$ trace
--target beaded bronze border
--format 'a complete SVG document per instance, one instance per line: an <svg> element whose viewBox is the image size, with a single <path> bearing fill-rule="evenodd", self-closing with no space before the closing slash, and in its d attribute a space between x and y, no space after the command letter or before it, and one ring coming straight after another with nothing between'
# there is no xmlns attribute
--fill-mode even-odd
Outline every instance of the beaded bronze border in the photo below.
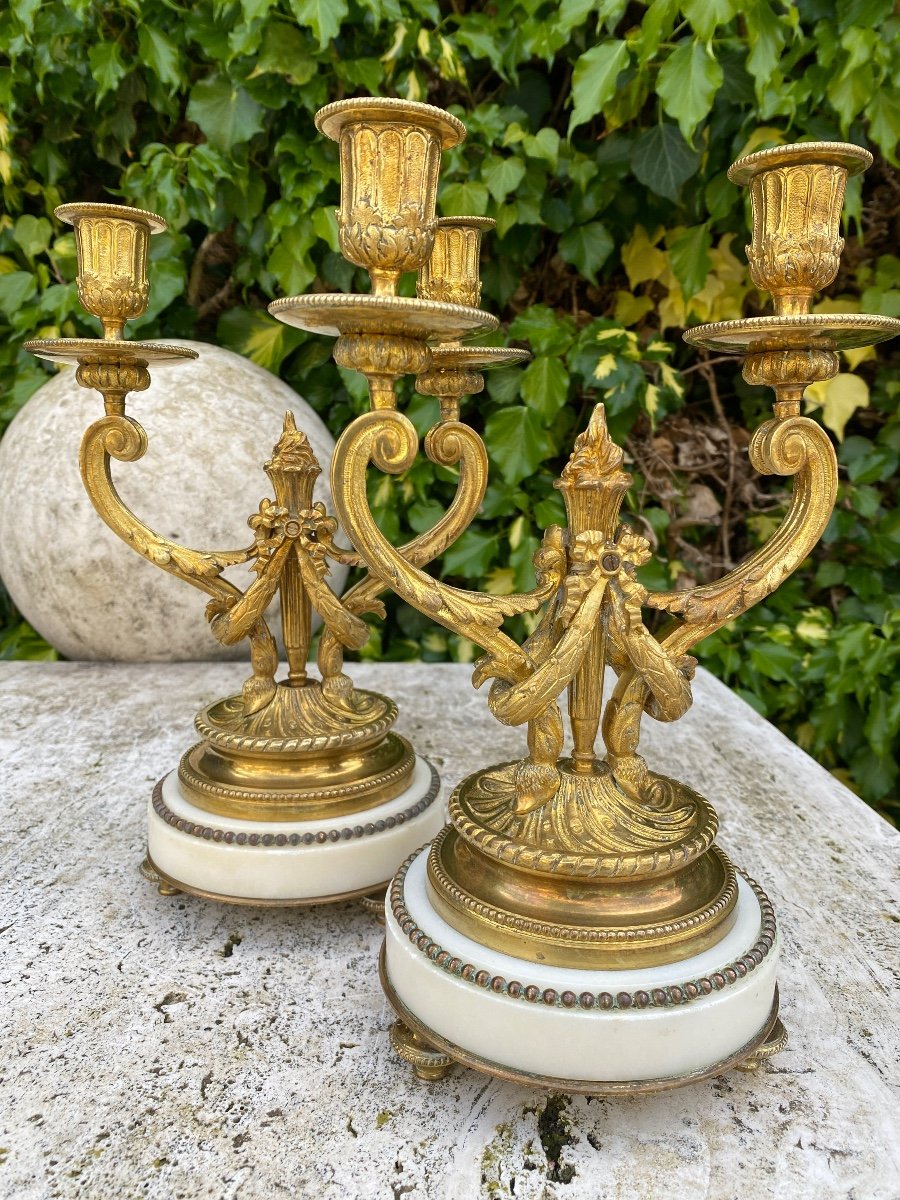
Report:
<svg viewBox="0 0 900 1200"><path fill-rule="evenodd" d="M406 859L392 881L389 893L392 914L399 928L416 948L443 970L473 985L529 1002L558 1007L605 1010L672 1006L687 1003L734 984L761 964L774 947L777 930L774 908L762 888L744 872L737 869L755 893L761 909L762 928L759 938L748 952L717 972L676 985L648 990L591 993L586 991L577 994L572 990L559 991L506 979L464 962L443 948L418 927L406 908L403 899L405 879L411 865L426 847L421 847Z"/></svg>
<svg viewBox="0 0 900 1200"><path fill-rule="evenodd" d="M619 929L551 924L528 917L519 916L476 899L456 884L446 872L440 856L444 842L454 828L446 824L432 842L428 862L428 870L441 890L474 915L508 929L514 929L527 935L560 942L587 944L619 944L640 943L643 939L686 933L718 918L735 904L737 897L737 881L735 867L720 848L713 845L712 850L724 866L725 880L720 894L706 907L685 917L656 925L635 926Z"/></svg>
<svg viewBox="0 0 900 1200"><path fill-rule="evenodd" d="M431 772L431 782L424 796L415 804L396 815L356 825L304 833L246 833L199 824L178 816L164 802L162 790L166 776L155 785L152 795L152 809L165 823L185 834L210 841L243 846L262 847L306 846L347 841L377 834L404 824L424 812L436 799L440 789L440 778L433 765L425 760Z"/></svg>

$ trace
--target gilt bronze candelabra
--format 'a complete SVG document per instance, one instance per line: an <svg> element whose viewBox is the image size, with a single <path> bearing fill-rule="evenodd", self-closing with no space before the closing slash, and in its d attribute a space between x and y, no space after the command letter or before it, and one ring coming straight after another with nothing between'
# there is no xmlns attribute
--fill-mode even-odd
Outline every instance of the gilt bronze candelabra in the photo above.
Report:
<svg viewBox="0 0 900 1200"><path fill-rule="evenodd" d="M123 339L124 324L147 310L149 236L166 228L162 218L136 209L106 204L67 204L56 215L74 224L79 266L77 286L84 308L102 321L103 338L33 341L26 348L53 362L76 364L78 383L102 393L106 414L86 431L81 448L81 472L88 495L107 526L146 559L209 595L206 613L213 635L224 644L249 641L252 674L239 693L202 709L194 722L201 739L184 754L178 767L155 786L148 810L148 854L141 870L165 895L181 892L243 904L288 905L318 903L376 892L379 912L384 888L400 860L441 826L438 773L392 730L398 710L388 697L356 689L343 670L344 648L359 648L368 636L361 613L381 611L381 583L368 574L340 599L329 586L327 559L358 566L358 556L334 542L336 523L312 497L320 467L290 412L265 469L274 492L249 519L253 543L237 550L191 550L155 533L122 503L112 479L111 461L135 462L147 449L145 430L125 412L126 396L149 387L149 369L198 357L192 349ZM458 507L408 549L412 557L453 540L468 522ZM278 650L264 613L279 592L287 674L277 681ZM318 650L319 679L307 672L313 607L324 622ZM224 568L246 563L256 577L243 591L222 577Z"/></svg>
<svg viewBox="0 0 900 1200"><path fill-rule="evenodd" d="M311 294L276 300L269 311L290 325L336 337L334 359L366 376L372 408L349 424L338 442L331 466L332 503L351 550L336 543L337 523L310 496L317 465L290 417L266 468L275 494L251 519L255 542L244 551L194 552L155 535L121 504L110 478L110 461L140 458L146 435L124 411L125 396L147 386L149 367L193 357L189 350L123 340L124 324L146 308L147 241L163 222L138 210L99 205L65 205L59 214L76 225L82 302L103 322L103 339L36 341L29 348L51 360L77 363L80 383L102 392L107 414L87 431L81 452L85 485L103 519L144 557L208 593L211 631L224 642L249 638L253 673L240 695L211 705L196 720L202 740L158 787L151 804L149 845L162 886L238 900L299 903L372 890L407 855L389 887L381 982L397 1015L391 1042L422 1078L438 1078L456 1062L525 1083L597 1094L667 1088L739 1065L751 1067L784 1045L776 980L779 941L772 904L717 845L713 806L689 787L652 769L638 752L642 720L675 721L691 706L692 647L774 591L814 548L834 506L838 471L830 439L800 408L805 386L837 374L839 349L870 344L900 332L900 321L871 316L809 314L811 297L834 278L843 247L838 228L846 179L871 161L866 151L839 143L811 143L753 154L732 166L730 178L750 186L754 230L748 252L754 283L774 297L775 315L703 326L684 335L693 344L744 355L744 378L774 388L774 415L753 434L749 455L758 472L794 477L789 512L768 542L722 579L684 591L650 592L636 577L651 548L618 514L631 481L598 404L558 480L568 524L547 529L535 558L536 585L530 592L499 597L449 586L422 570L469 526L485 495L488 459L480 436L459 417L462 399L482 391L484 369L528 358L524 351L474 345L465 340L498 326L480 306L479 249L489 219L435 216L441 152L466 136L460 120L430 105L359 97L330 105L317 114L317 128L340 145L339 245L346 259L370 272L370 294ZM474 771L452 792L449 824L439 831L433 772L390 729L397 711L385 697L355 690L343 670L343 651L364 639L363 613L377 611L385 589L484 650L473 683L491 682L488 706L499 721L526 729L523 757ZM429 459L458 473L457 494L434 527L398 549L379 531L366 499L369 466L397 476L413 466L420 446L416 430L397 406L396 382L406 374L439 403L439 418L423 440ZM281 593L288 676L276 683L276 652L263 612L277 590ZM327 585L327 560L366 567L364 579L339 599ZM307 674L310 605L324 618L317 680ZM540 612L534 633L520 646L500 628L506 617ZM224 566L248 562L258 577L243 593L220 577ZM402 273L418 272L417 297L396 294ZM645 608L672 618L657 636L644 621ZM562 693L567 692L571 745L566 754ZM618 679L609 698L603 692L607 667Z"/></svg>
<svg viewBox="0 0 900 1200"><path fill-rule="evenodd" d="M846 177L871 161L867 152L844 144L816 143L754 154L732 167L731 179L750 184L754 218L749 258L754 282L775 297L775 316L704 326L685 335L692 344L745 354L744 378L774 387L774 415L753 436L749 454L757 471L794 477L791 508L775 535L739 567L713 583L684 591L652 592L639 582L635 571L651 554L648 542L618 516L630 479L598 404L557 483L566 507L567 528L549 527L535 559L537 587L522 595L494 596L452 587L421 570L427 556L396 549L378 529L366 500L369 466L396 476L414 466L419 444L413 424L397 409L396 380L414 373L418 391L440 397L440 420L425 439L425 453L436 463L456 465L469 519L484 491L487 472L483 441L460 417L460 399L482 390L482 369L517 353L467 345L462 340L497 324L479 305L478 248L484 218L432 218L440 150L464 136L459 121L438 109L397 100L351 99L328 106L315 118L318 129L339 143L341 168L340 244L345 256L371 273L371 295L317 294L276 300L269 310L283 322L336 337L335 359L368 379L372 407L342 432L332 461L331 484L336 516L373 578L430 618L484 648L473 683L491 682L489 706L497 720L526 729L525 756L477 771L457 785L450 802L450 825L406 860L389 889L381 980L397 1016L391 1042L422 1078L439 1078L454 1061L521 1082L594 1093L666 1088L740 1064L751 1067L784 1044L775 976L779 945L773 909L763 891L714 843L718 822L711 804L687 786L650 768L638 751L642 719L675 721L691 706L692 646L772 592L809 553L823 532L835 500L838 470L829 437L799 410L804 387L838 372L837 349L869 344L900 331L900 322L881 317L809 315L811 295L834 278L843 244L838 231ZM543 610L535 632L520 646L500 629L505 617ZM643 621L644 608L669 614L673 621L656 637ZM399 274L418 270L417 298L396 295ZM571 742L566 755L560 696L567 690ZM602 690L607 666L619 679L607 701Z"/></svg>

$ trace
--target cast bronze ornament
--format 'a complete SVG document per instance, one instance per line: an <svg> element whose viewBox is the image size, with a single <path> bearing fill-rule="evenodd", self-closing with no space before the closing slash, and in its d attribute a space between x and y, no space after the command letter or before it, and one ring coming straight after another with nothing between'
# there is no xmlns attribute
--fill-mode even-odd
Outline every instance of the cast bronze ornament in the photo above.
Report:
<svg viewBox="0 0 900 1200"><path fill-rule="evenodd" d="M455 955L406 911L409 861L393 881L387 919L437 973L520 1005L610 1021L624 1013L679 1014L742 991L777 959L774 915L768 901L715 843L718 821L712 805L688 786L651 768L639 751L643 719L674 722L691 708L694 645L768 596L812 552L834 508L838 465L827 433L800 410L805 387L838 373L838 351L896 335L900 321L884 317L809 313L812 298L836 273L843 244L838 229L846 179L872 161L866 151L840 143L810 143L752 154L733 165L729 178L750 188L753 232L748 254L753 281L774 298L774 315L702 326L684 334L690 344L743 355L745 379L774 389L773 416L753 433L749 455L757 472L793 478L793 496L783 522L765 544L723 578L685 591L652 591L636 574L652 553L647 540L619 516L632 480L598 403L558 480L568 523L544 530L531 591L501 597L452 586L423 570L471 525L486 492L489 460L480 435L461 417L462 401L482 390L484 369L528 358L525 351L475 345L468 338L497 329L497 319L480 308L479 249L492 223L481 217L438 218L435 211L441 152L466 136L460 120L428 105L363 97L328 105L316 118L317 129L340 144L339 243L346 259L368 270L373 290L365 295L318 293L273 301L271 315L300 329L336 337L335 361L365 375L372 407L343 430L330 465L335 520L311 500L317 463L290 417L266 467L274 493L251 519L255 541L242 551L193 551L156 535L122 504L111 481L110 460L133 461L145 451L144 431L124 413L125 395L146 386L148 368L192 352L122 340L121 327L145 305L146 242L160 220L134 210L92 206L65 206L78 238L81 299L104 323L104 339L29 344L37 354L78 364L81 382L102 392L108 413L85 434L81 462L87 490L103 519L144 557L208 593L211 630L222 641L250 640L253 673L240 695L214 704L197 717L202 741L184 756L178 776L196 806L212 814L269 820L311 812L341 828L364 827L363 808L402 792L414 764L410 746L389 730L396 714L390 700L352 688L342 657L367 637L363 615L382 611L379 597L387 588L432 620L482 648L472 683L487 685L493 717L525 732L523 756L469 774L452 792L449 822L422 860L433 928L480 950L483 966ZM408 373L440 409L422 447L429 460L458 474L455 498L434 528L396 548L379 529L366 498L369 469L400 476L414 466L421 445L414 425L398 408L396 382ZM439 1031L398 992L388 956L381 965L385 989L401 1020L390 1040L423 1079L439 1077L454 1060L520 1082L592 1091L592 1081L504 1064ZM784 1045L773 981L754 1030L716 1061L716 1071L744 1060L755 1066ZM738 955L695 975L691 964L724 943L738 923L742 895L758 908L758 927ZM616 1093L666 1087L711 1073L713 1065L670 1078L663 1061L660 1071L621 1082L597 1074L594 1090ZM670 971L665 984L579 991L578 972L652 972ZM289 676L276 683L277 655L263 612L279 590ZM366 567L365 578L340 598L328 586L328 560ZM307 676L310 605L324 618L316 681ZM220 578L224 566L250 563L258 577L243 593ZM502 629L507 617L534 613L534 632L520 645ZM523 965L516 978L488 969L490 956L510 956ZM572 985L540 988L529 976L553 969ZM645 609L665 612L671 621L656 635L644 620ZM400 275L417 271L417 296L396 295ZM617 677L610 696L603 693L607 668Z"/></svg>
<svg viewBox="0 0 900 1200"><path fill-rule="evenodd" d="M431 221L432 175L423 165L419 195L412 195L407 158L400 183L374 185L371 179L394 168L371 150L395 124L397 145L424 148L437 118L406 104L394 111L347 99L319 114L318 128L341 141L342 196L379 195L379 222L392 229L422 211L421 237L410 237L404 266L418 269L417 299L399 300L377 284L394 262L393 244L371 239L362 253L355 214L345 200L338 214L342 242L373 272L373 296L324 295L279 299L269 309L277 318L311 331L337 334L336 359L364 373L370 384L371 411L354 419L339 439L332 464L332 494L338 521L373 576L426 616L484 649L472 682L490 685L488 704L498 721L525 728L525 756L478 771L457 785L450 802L451 822L431 847L427 869L429 902L448 926L491 950L562 968L618 969L679 963L717 944L735 921L735 868L714 842L718 822L711 804L686 785L651 769L639 752L642 719L677 721L692 704L693 646L773 592L818 542L834 506L838 467L829 437L799 410L805 386L838 372L838 350L895 335L900 322L883 317L809 315L811 297L834 278L843 244L838 227L846 177L869 163L868 152L844 144L816 143L754 154L733 165L731 179L750 184L754 234L748 251L754 283L774 296L775 316L702 327L685 334L689 343L746 355L745 378L774 388L774 416L753 434L749 455L758 472L794 477L793 501L780 527L765 545L720 580L685 591L652 592L635 573L652 556L648 542L618 516L631 479L607 430L602 403L597 406L557 483L566 506L567 528L549 527L534 561L537 585L528 593L498 597L454 587L425 573L423 559L390 545L366 503L369 468L399 476L414 465L420 442L411 421L397 408L396 385L403 357L419 391L440 398L440 421L425 440L425 455L443 464L453 462L474 497L484 495L488 461L479 435L460 418L460 401L481 389L480 369L504 360L504 353L464 341L494 323L478 311L477 248L487 224L480 218ZM421 1014L414 1033L392 1033L392 1044L418 1069L435 1073L445 1056L478 1066L474 1058L435 1034L436 1058L425 1062L428 1031ZM511 615L541 612L535 632L520 646L501 629ZM783 1040L775 1014L744 1057ZM656 637L642 619L645 608L665 611L673 621ZM571 751L566 752L561 693L567 692ZM610 697L603 696L606 667L618 677Z"/></svg>

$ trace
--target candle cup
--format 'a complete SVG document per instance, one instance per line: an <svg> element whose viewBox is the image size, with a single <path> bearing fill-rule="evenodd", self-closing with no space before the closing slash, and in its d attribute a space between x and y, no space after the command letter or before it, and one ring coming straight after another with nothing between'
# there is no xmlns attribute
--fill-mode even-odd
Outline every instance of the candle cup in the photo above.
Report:
<svg viewBox="0 0 900 1200"><path fill-rule="evenodd" d="M347 260L369 271L374 294L393 296L401 273L419 270L428 260L434 240L436 195L442 150L461 142L466 128L453 116L429 105L393 99L355 98L328 105L316 114L316 128L340 144L341 206L337 211L340 250Z"/></svg>
<svg viewBox="0 0 900 1200"><path fill-rule="evenodd" d="M104 340L122 340L125 321L142 315L147 309L149 293L148 268L149 237L166 229L166 222L154 214L130 207L101 203L70 203L55 209L56 218L74 225L78 262L77 288L82 305L102 322Z"/></svg>
<svg viewBox="0 0 900 1200"><path fill-rule="evenodd" d="M873 158L865 149L847 144L819 142L795 144L750 154L734 163L727 174L732 183L749 185L752 211L752 241L746 248L751 278L757 287L772 294L776 316L807 314L813 294L829 285L835 278L844 244L839 229L847 177L867 169Z"/></svg>
<svg viewBox="0 0 900 1200"><path fill-rule="evenodd" d="M420 267L417 283L417 294L420 298L478 307L481 295L480 262L481 239L484 231L494 228L496 223L491 217L440 217L436 223L432 250L428 260Z"/></svg>

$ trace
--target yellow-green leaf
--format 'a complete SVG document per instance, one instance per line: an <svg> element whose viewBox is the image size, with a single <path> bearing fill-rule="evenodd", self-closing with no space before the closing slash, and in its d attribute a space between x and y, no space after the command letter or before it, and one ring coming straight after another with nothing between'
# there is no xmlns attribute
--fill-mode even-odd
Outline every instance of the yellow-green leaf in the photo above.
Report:
<svg viewBox="0 0 900 1200"><path fill-rule="evenodd" d="M665 253L654 245L662 235L662 230L658 230L651 239L644 228L638 224L630 240L621 250L621 257L628 277L629 285L633 288L642 282L658 279L666 268L667 262Z"/></svg>
<svg viewBox="0 0 900 1200"><path fill-rule="evenodd" d="M822 422L834 433L838 440L842 440L847 422L856 411L869 405L869 387L860 376L850 373L842 373L828 380L815 383L806 388L805 397L809 408L822 408Z"/></svg>

